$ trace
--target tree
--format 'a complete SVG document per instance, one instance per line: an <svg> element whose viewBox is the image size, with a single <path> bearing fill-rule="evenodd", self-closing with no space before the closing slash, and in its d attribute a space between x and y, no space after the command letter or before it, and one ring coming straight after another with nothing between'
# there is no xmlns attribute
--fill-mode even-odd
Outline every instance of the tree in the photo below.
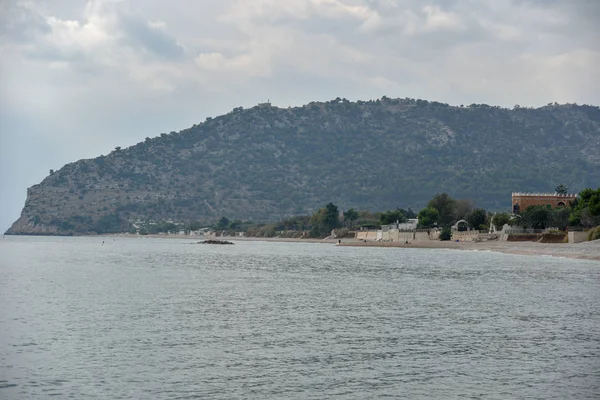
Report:
<svg viewBox="0 0 600 400"><path fill-rule="evenodd" d="M529 206L521 215L523 217L516 223L526 228L539 229L544 229L550 226L552 221L552 210L546 206L541 205Z"/></svg>
<svg viewBox="0 0 600 400"><path fill-rule="evenodd" d="M456 221L463 219L467 219L466 217L474 208L474 201L467 199L462 200L456 200L454 207L454 217Z"/></svg>
<svg viewBox="0 0 600 400"><path fill-rule="evenodd" d="M337 206L330 202L325 207L325 217L324 222L329 231L340 227L339 216L339 211Z"/></svg>
<svg viewBox="0 0 600 400"><path fill-rule="evenodd" d="M510 220L510 215L507 213L498 213L493 216L492 220L495 227L498 231L502 230L503 226L509 222Z"/></svg>
<svg viewBox="0 0 600 400"><path fill-rule="evenodd" d="M196 221L194 222L192 222L186 226L186 230L193 231L197 231L201 229L202 228L202 224L200 222Z"/></svg>
<svg viewBox="0 0 600 400"><path fill-rule="evenodd" d="M324 207L315 212L311 218L310 223L311 227L310 232L311 237L325 237L329 235L332 230L340 227L338 207L330 202Z"/></svg>
<svg viewBox="0 0 600 400"><path fill-rule="evenodd" d="M400 209L395 209L397 210L384 211L386 212L381 213L379 218L381 226L382 225L388 225L396 222L397 220L400 224L401 223L405 222L407 218L406 219L405 213L404 211Z"/></svg>
<svg viewBox="0 0 600 400"><path fill-rule="evenodd" d="M580 216L580 225L584 226L585 227L592 227L600 225L600 217L592 215L589 208L586 208L581 211Z"/></svg>
<svg viewBox="0 0 600 400"><path fill-rule="evenodd" d="M219 221L217 222L216 229L225 229L229 227L230 221L229 219L225 217L221 217Z"/></svg>
<svg viewBox="0 0 600 400"><path fill-rule="evenodd" d="M482 229L482 225L483 226L487 224L488 218L486 210L478 208L473 210L466 214L464 218L469 224L473 229Z"/></svg>
<svg viewBox="0 0 600 400"><path fill-rule="evenodd" d="M591 216L600 216L600 189L598 189L595 194L592 195L589 200L589 206L588 204L589 211Z"/></svg>
<svg viewBox="0 0 600 400"><path fill-rule="evenodd" d="M552 226L557 228L561 230L565 230L569 223L569 219L571 211L568 207L563 207L552 210L551 223Z"/></svg>
<svg viewBox="0 0 600 400"><path fill-rule="evenodd" d="M560 195L566 195L568 192L568 187L561 183L555 188L555 192Z"/></svg>
<svg viewBox="0 0 600 400"><path fill-rule="evenodd" d="M455 207L456 201L446 193L437 194L431 199L427 205L428 208L435 208L439 213L439 224L442 226L447 226L452 225L455 221Z"/></svg>
<svg viewBox="0 0 600 400"><path fill-rule="evenodd" d="M50 175L53 175L55 171L52 169L50 169L49 172Z"/></svg>
<svg viewBox="0 0 600 400"><path fill-rule="evenodd" d="M571 207L572 211L569 220L569 225L574 226L578 226L591 227L600 224L600 188L596 189L586 188L579 193L578 198L571 202Z"/></svg>
<svg viewBox="0 0 600 400"><path fill-rule="evenodd" d="M380 227L379 222L379 216L368 211L364 210L358 210L358 217L354 224L358 227L371 229L371 228L375 229Z"/></svg>
<svg viewBox="0 0 600 400"><path fill-rule="evenodd" d="M445 226L440 233L439 239L442 241L447 241L451 240L452 236L452 231L450 227L449 226Z"/></svg>
<svg viewBox="0 0 600 400"><path fill-rule="evenodd" d="M352 208L351 208L343 213L344 219L345 224L349 227L352 226L353 221L357 220L359 216L358 212Z"/></svg>
<svg viewBox="0 0 600 400"><path fill-rule="evenodd" d="M242 225L242 221L240 220L235 220L229 223L229 229L234 230L238 230Z"/></svg>
<svg viewBox="0 0 600 400"><path fill-rule="evenodd" d="M431 228L439 221L440 215L437 209L433 207L426 207L420 211L418 215L419 225L425 228Z"/></svg>

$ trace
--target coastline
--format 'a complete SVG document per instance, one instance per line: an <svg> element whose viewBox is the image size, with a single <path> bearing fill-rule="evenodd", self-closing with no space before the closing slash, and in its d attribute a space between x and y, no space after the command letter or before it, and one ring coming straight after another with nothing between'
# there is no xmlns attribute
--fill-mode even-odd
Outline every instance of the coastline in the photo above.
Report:
<svg viewBox="0 0 600 400"><path fill-rule="evenodd" d="M215 238L221 240L248 242L269 242L330 244L342 247L366 247L391 248L447 249L469 251L488 251L507 254L541 256L547 256L596 261L600 261L600 240L571 244L566 243L556 244L548 243L493 241L479 242L463 242L424 240L418 241L410 241L407 245L403 242L364 242L351 238L341 239L342 243L338 244L338 239L310 239L290 238L240 237L224 236ZM121 234L119 235L104 235L106 236L126 238L138 238L145 237L149 238L180 239L199 241L208 239L208 237L180 235L149 235L141 236L135 235Z"/></svg>

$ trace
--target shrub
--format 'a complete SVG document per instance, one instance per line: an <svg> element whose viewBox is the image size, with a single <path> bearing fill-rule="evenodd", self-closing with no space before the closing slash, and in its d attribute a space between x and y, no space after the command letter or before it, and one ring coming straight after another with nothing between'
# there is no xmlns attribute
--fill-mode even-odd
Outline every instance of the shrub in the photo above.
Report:
<svg viewBox="0 0 600 400"><path fill-rule="evenodd" d="M452 236L452 232L450 227L445 227L441 230L439 238L442 241L447 241L451 240Z"/></svg>
<svg viewBox="0 0 600 400"><path fill-rule="evenodd" d="M495 226L498 231L502 230L503 226L509 222L510 220L510 215L506 213L497 213L499 214L495 214L493 218L493 222Z"/></svg>
<svg viewBox="0 0 600 400"><path fill-rule="evenodd" d="M597 226L589 231L588 235L588 239L589 241L596 240L600 239L600 226Z"/></svg>

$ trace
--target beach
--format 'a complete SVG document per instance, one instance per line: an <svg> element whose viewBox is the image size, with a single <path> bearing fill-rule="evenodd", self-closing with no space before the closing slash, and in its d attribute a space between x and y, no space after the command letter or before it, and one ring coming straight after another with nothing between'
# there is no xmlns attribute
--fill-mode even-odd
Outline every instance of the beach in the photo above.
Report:
<svg viewBox="0 0 600 400"><path fill-rule="evenodd" d="M477 242L463 241L413 240L408 243L402 242L378 242L372 241L364 242L353 238L335 239L322 239L308 238L304 239L294 238L281 238L225 236L216 237L210 236L166 235L147 235L143 236L124 234L120 235L105 235L114 237L135 238L146 237L151 238L184 239L198 242L208 239L214 239L232 241L251 241L274 242L305 243L322 243L345 247L413 248L434 249L451 249L467 251L489 251L510 254L541 256L547 256L600 261L600 240L572 244L566 243L546 243L526 242L490 241Z"/></svg>
<svg viewBox="0 0 600 400"><path fill-rule="evenodd" d="M341 246L377 247L400 248L414 248L451 249L471 251L491 251L510 254L562 257L600 261L600 241L596 241L571 244L565 243L558 244L552 243L520 242L497 241L473 242L433 241L412 241L407 244L403 242L372 242L342 241Z"/></svg>

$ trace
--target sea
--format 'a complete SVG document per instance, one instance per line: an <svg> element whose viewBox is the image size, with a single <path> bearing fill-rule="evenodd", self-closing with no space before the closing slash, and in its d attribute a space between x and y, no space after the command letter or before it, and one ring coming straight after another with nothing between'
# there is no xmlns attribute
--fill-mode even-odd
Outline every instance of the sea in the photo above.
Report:
<svg viewBox="0 0 600 400"><path fill-rule="evenodd" d="M596 261L437 249L339 247L333 244L239 241L232 245L197 245L197 240L106 237L3 237L0 241L0 399L558 399L600 399L600 263Z"/></svg>

